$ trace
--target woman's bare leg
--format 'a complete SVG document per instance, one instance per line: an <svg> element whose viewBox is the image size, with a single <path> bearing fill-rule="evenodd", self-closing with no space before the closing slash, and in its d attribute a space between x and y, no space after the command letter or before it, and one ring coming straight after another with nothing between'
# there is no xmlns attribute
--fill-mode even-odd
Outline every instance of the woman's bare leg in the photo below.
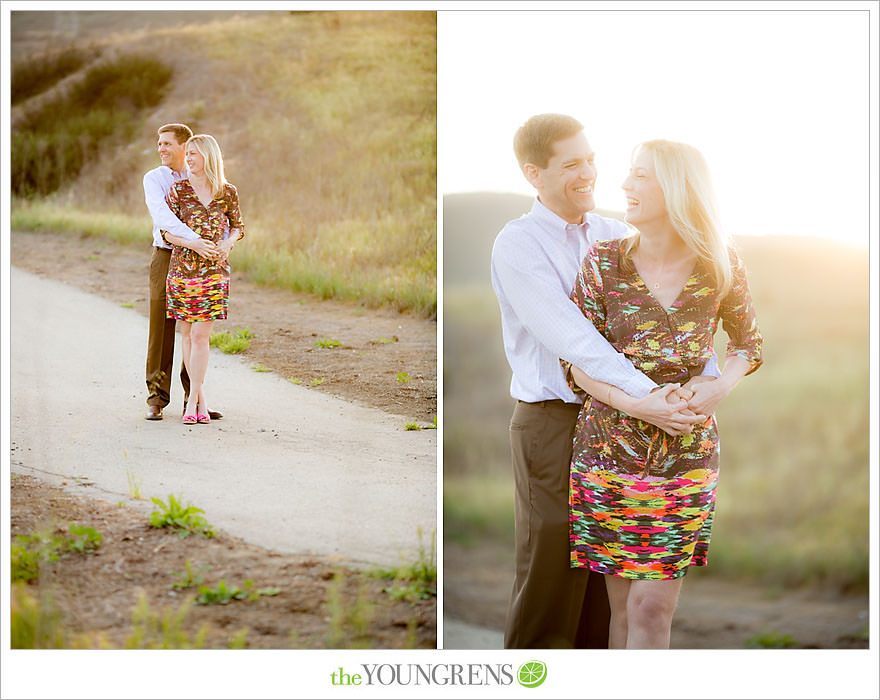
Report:
<svg viewBox="0 0 880 700"><path fill-rule="evenodd" d="M190 368L191 362L190 358L192 345L192 331L193 323L184 321L177 322L181 332L181 350L183 363L188 375L191 376L191 370ZM191 406L188 399L184 409L184 415L195 414L195 405ZM192 398L192 392L190 392L189 398Z"/></svg>
<svg viewBox="0 0 880 700"><path fill-rule="evenodd" d="M631 580L611 575L604 575L605 582L608 595L611 613L609 628L609 649L621 649L626 648L627 640L627 602L631 584Z"/></svg>
<svg viewBox="0 0 880 700"><path fill-rule="evenodd" d="M626 648L637 649L669 648L672 621L683 580L682 576L676 579L658 581L632 580L627 600L627 629Z"/></svg>
<svg viewBox="0 0 880 700"><path fill-rule="evenodd" d="M210 337L214 321L192 323L191 336L190 365L186 366L191 381L189 401L187 405L188 412L194 413L198 412L208 414L203 389L208 363L210 348Z"/></svg>

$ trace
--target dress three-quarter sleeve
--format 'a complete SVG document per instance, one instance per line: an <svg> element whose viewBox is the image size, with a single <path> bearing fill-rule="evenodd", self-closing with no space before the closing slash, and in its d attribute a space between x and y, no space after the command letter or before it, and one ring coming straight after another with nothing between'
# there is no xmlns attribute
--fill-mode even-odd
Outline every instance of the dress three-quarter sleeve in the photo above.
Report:
<svg viewBox="0 0 880 700"><path fill-rule="evenodd" d="M601 268L601 256L596 246L592 245L588 250L580 268L571 296L572 300L587 319L596 327L600 334L605 335L606 311ZM559 360L565 373L567 385L576 393L583 393L583 389L574 382L571 371L572 364L564 360Z"/></svg>
<svg viewBox="0 0 880 700"><path fill-rule="evenodd" d="M227 216L230 231L237 229L240 233L239 239L243 238L245 234L245 229L241 215L239 201L236 188L232 184L227 184Z"/></svg>
<svg viewBox="0 0 880 700"><path fill-rule="evenodd" d="M728 293L719 305L719 315L729 339L727 350L727 356L739 356L748 361L750 365L747 374L751 374L762 365L762 347L763 339L759 329L755 312L750 293L745 266L737 254L731 250L732 285Z"/></svg>

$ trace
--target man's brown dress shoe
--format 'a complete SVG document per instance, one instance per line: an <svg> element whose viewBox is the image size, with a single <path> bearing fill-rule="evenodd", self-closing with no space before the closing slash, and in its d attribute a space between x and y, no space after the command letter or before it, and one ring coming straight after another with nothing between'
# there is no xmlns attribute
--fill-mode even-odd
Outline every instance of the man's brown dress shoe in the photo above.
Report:
<svg viewBox="0 0 880 700"><path fill-rule="evenodd" d="M163 420L162 410L162 406L152 405L148 405L148 410L145 416L146 420Z"/></svg>

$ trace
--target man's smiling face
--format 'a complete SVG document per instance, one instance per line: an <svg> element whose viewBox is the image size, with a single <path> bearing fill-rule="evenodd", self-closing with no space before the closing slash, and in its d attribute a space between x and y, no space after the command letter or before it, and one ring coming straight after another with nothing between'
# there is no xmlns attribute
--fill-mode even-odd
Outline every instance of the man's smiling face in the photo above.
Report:
<svg viewBox="0 0 880 700"><path fill-rule="evenodd" d="M585 213L592 210L595 206L593 191L596 178L595 155L582 131L573 136L553 142L553 154L549 160L546 168L534 167L533 175L529 178L538 191L540 201L546 206L570 223L580 223Z"/></svg>
<svg viewBox="0 0 880 700"><path fill-rule="evenodd" d="M162 166L167 166L178 172L183 167L184 161L184 144L178 143L175 134L170 132L162 132L159 136L157 144L157 148Z"/></svg>

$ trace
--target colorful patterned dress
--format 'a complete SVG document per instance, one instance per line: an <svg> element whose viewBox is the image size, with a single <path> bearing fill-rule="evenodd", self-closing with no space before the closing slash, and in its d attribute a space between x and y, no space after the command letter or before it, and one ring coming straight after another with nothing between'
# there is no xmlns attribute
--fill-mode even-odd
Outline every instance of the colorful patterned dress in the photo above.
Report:
<svg viewBox="0 0 880 700"><path fill-rule="evenodd" d="M167 317L190 322L227 319L230 268L227 260L219 265L207 260L190 249L174 245L172 252L166 284ZM173 184L166 197L169 207L179 220L187 225L197 234L216 243L221 240L229 229L238 228L244 236L244 228L241 218L236 187L227 183L221 196L215 198L206 206L201 203L188 179L182 179Z"/></svg>
<svg viewBox="0 0 880 700"><path fill-rule="evenodd" d="M570 474L570 536L571 566L630 579L662 580L682 577L690 566L706 566L714 509L720 448L715 418L694 426L693 433L676 437L588 396L578 418ZM631 262L623 257L617 241L602 241L589 248L571 298L610 343L657 384L684 382L700 373L713 351L713 338L720 317L729 336L728 353L748 359L750 374L761 365L761 339L750 297L745 270L737 255L731 250L733 284L723 301L718 299L709 269L699 262L674 304L666 310L655 300Z"/></svg>

